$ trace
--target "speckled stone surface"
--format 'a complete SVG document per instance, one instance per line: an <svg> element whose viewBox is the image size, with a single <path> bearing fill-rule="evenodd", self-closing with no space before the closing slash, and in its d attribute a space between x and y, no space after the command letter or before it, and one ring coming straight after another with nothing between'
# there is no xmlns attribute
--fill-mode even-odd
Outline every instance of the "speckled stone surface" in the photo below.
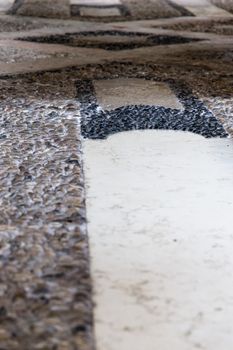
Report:
<svg viewBox="0 0 233 350"><path fill-rule="evenodd" d="M23 49L8 47L1 47L0 52L0 62L7 63L21 62L26 60L30 60L32 61L36 59L41 59L48 58L52 56L50 55L42 52L37 54L36 58L35 57L35 53L33 50L27 49Z"/></svg>
<svg viewBox="0 0 233 350"><path fill-rule="evenodd" d="M201 32L205 32L214 33L222 35L233 35L233 28L232 30L233 23L233 19L231 18L226 19L228 18L208 19L210 20L205 19L191 18L193 19L189 19L185 21L177 21L176 23L163 25L158 25L158 27L165 29L170 29L180 31Z"/></svg>
<svg viewBox="0 0 233 350"><path fill-rule="evenodd" d="M9 13L14 14L26 16L32 16L58 18L66 18L70 17L70 4L69 0L16 0L13 6L12 7L9 11Z"/></svg>
<svg viewBox="0 0 233 350"><path fill-rule="evenodd" d="M1 126L0 137L1 168L0 179L1 188L0 251L0 317L1 321L0 332L0 348L16 350L57 349L63 350L92 349L92 311L88 246L85 224L85 207L79 127L78 104L72 97L72 92L61 90L50 94L46 77L34 81L31 89L32 79L22 80L23 88L17 78L11 82L6 80L0 81L2 91L0 104L1 116L0 122Z"/></svg>
<svg viewBox="0 0 233 350"><path fill-rule="evenodd" d="M0 33L18 33L27 32L33 30L45 30L49 28L54 30L59 28L63 28L67 26L67 22L62 20L56 19L39 18L35 17L24 17L1 14L0 15Z"/></svg>

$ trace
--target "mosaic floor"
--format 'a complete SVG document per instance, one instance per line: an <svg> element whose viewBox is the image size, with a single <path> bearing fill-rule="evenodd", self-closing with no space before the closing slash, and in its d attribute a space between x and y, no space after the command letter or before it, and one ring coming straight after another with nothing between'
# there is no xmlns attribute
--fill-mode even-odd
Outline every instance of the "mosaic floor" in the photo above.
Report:
<svg viewBox="0 0 233 350"><path fill-rule="evenodd" d="M144 0L115 0L8 0L0 3L0 211L0 350L161 350L232 350L233 316L232 294L233 274L231 213L233 208L232 192L233 120L233 3L229 0Z"/></svg>

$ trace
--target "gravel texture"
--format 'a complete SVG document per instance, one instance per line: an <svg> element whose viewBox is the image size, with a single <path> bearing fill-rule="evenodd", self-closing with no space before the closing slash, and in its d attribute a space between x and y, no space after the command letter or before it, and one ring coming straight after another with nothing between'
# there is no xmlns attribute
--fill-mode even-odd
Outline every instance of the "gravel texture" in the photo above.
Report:
<svg viewBox="0 0 233 350"><path fill-rule="evenodd" d="M147 0L143 1L143 7L140 1L130 0L123 0L122 2L128 9L131 15L135 19L140 19L145 18L143 19L164 18L168 18L184 16L192 16L191 12L187 11L184 7L178 5L171 1L165 0Z"/></svg>
<svg viewBox="0 0 233 350"><path fill-rule="evenodd" d="M35 55L35 51L28 49L23 49L8 47L1 47L0 50L0 62L7 63L9 63L22 62L26 60L31 61L38 59L42 59L51 57L52 55L37 52Z"/></svg>
<svg viewBox="0 0 233 350"><path fill-rule="evenodd" d="M28 30L39 29L44 28L49 26L49 23L41 22L36 19L26 19L26 18L23 20L20 18L15 17L11 16L0 16L0 32L16 32Z"/></svg>
<svg viewBox="0 0 233 350"><path fill-rule="evenodd" d="M181 21L171 24L161 25L155 26L158 28L173 30L182 31L198 32L211 33L215 33L221 35L233 35L233 19L231 18L222 18L206 20L200 19L195 19L197 18L193 19L189 19L188 21Z"/></svg>
<svg viewBox="0 0 233 350"><path fill-rule="evenodd" d="M82 167L81 147L79 133L79 104L62 90L50 93L51 83L45 77L32 83L31 77L21 82L17 79L0 81L1 88L0 119L1 128L0 135L1 170L0 175L1 192L0 197L1 212L0 227L1 234L0 241L0 317L1 321L0 334L1 349L14 350L46 350L75 350L82 349L89 350L93 348L92 333L92 310L88 244L85 225L85 204Z"/></svg>
<svg viewBox="0 0 233 350"><path fill-rule="evenodd" d="M10 9L9 13L14 14L26 16L44 17L59 18L66 18L70 17L70 1L68 0L15 0L15 2L11 9Z"/></svg>

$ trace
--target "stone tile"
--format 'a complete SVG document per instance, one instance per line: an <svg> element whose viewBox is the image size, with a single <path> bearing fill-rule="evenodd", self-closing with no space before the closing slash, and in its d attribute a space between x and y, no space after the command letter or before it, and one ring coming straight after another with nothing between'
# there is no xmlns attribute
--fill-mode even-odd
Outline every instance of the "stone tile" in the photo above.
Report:
<svg viewBox="0 0 233 350"><path fill-rule="evenodd" d="M80 15L84 17L109 17L120 16L121 14L119 8L115 7L106 8L88 7L80 7Z"/></svg>
<svg viewBox="0 0 233 350"><path fill-rule="evenodd" d="M162 349L192 350L197 349L232 350L232 334L233 312L231 287L233 282L232 227L231 221L233 206L232 196L233 148L232 140L206 139L189 133L147 130L121 133L100 141L84 140L84 160L87 196L88 228L92 262L91 266L94 285L95 317L95 326L97 349L121 350Z"/></svg>
<svg viewBox="0 0 233 350"><path fill-rule="evenodd" d="M94 6L92 5L99 6L105 6L120 5L121 3L121 1L119 0L70 0L70 4L73 5L77 5Z"/></svg>
<svg viewBox="0 0 233 350"><path fill-rule="evenodd" d="M167 84L142 79L138 79L116 78L117 79L99 80L95 80L93 84L94 84L95 91L98 102L102 108L108 110L112 110L119 107L130 105L147 105L151 106L156 105L171 108L183 109L183 107L175 95Z"/></svg>

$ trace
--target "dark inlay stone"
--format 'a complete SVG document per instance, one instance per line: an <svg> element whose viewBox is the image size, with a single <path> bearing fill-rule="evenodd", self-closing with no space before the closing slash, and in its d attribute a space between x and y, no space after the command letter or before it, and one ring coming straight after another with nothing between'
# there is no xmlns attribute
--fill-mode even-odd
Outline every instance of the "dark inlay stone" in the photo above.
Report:
<svg viewBox="0 0 233 350"><path fill-rule="evenodd" d="M189 38L178 36L158 35L154 35L143 33L124 32L118 31L96 31L94 32L90 31L88 32L72 33L68 33L61 35L38 36L34 37L20 38L18 40L43 43L56 44L61 44L69 46L76 47L99 48L107 50L120 50L133 49L143 47L149 47L158 45L162 45L183 44L191 42L200 41L200 39L193 38Z"/></svg>
<svg viewBox="0 0 233 350"><path fill-rule="evenodd" d="M93 84L91 80L79 80L77 83L78 98L81 103L81 130L83 137L91 139L104 139L113 134L124 131L144 129L157 129L187 131L198 134L207 138L216 137L226 138L228 135L223 126L199 99L192 95L192 91L183 84L170 80L165 81L170 87L183 105L183 110L168 108L159 106L135 105L124 106L110 111L103 110L98 104L95 96Z"/></svg>

